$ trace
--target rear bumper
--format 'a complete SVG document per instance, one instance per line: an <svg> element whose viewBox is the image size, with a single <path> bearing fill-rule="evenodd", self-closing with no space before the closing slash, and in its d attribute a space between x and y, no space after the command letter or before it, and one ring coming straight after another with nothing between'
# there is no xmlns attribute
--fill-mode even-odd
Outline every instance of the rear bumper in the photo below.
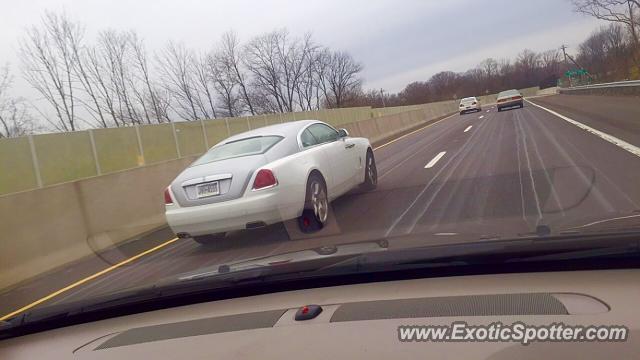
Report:
<svg viewBox="0 0 640 360"><path fill-rule="evenodd" d="M510 101L507 101L499 103L497 103L497 107L500 109L505 108L517 106L523 106L523 100L514 100Z"/></svg>
<svg viewBox="0 0 640 360"><path fill-rule="evenodd" d="M296 205L282 205L288 203L282 198L279 189L275 189L229 201L205 205L189 207L180 207L176 205L166 205L165 215L168 224L174 233L187 233L192 236L202 235L246 229L248 224L255 223L263 223L268 225L295 218L302 212L303 203Z"/></svg>
<svg viewBox="0 0 640 360"><path fill-rule="evenodd" d="M463 107L459 107L459 112L464 113L464 112L475 111L480 111L481 109L481 105L479 104L475 104L477 105L466 105Z"/></svg>

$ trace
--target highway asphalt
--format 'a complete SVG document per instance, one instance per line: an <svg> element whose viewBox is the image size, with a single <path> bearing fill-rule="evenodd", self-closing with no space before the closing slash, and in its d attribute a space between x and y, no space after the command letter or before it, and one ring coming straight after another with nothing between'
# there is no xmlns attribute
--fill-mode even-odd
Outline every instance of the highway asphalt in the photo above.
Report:
<svg viewBox="0 0 640 360"><path fill-rule="evenodd" d="M372 192L353 191L332 203L333 216L329 227L313 236L302 236L293 230L294 224L281 224L258 230L229 234L224 248L211 250L188 239L181 239L161 249L58 295L42 304L51 304L77 300L134 286L150 284L160 279L236 261L329 245L386 238L390 248L458 242L513 238L549 231L553 234L592 230L601 224L616 225L619 218L628 219L640 216L640 157L631 150L640 148L640 102L637 97L612 97L558 95L531 99L535 103L557 112L586 127L580 127L528 102L523 108L497 112L495 107L485 107L482 112L451 116L375 150L379 179L378 189ZM26 283L0 295L0 316L174 237L168 229L160 229L118 247ZM623 140L623 147L614 140Z"/></svg>

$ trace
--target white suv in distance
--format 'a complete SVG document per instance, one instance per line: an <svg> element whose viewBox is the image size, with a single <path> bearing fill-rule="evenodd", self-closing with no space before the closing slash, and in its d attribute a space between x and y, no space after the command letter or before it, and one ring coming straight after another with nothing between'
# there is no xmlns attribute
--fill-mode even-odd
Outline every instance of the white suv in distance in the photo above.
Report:
<svg viewBox="0 0 640 360"><path fill-rule="evenodd" d="M475 97L470 97L466 98L463 98L460 102L459 109L460 115L462 115L470 111L478 112L482 110L481 108L480 101Z"/></svg>

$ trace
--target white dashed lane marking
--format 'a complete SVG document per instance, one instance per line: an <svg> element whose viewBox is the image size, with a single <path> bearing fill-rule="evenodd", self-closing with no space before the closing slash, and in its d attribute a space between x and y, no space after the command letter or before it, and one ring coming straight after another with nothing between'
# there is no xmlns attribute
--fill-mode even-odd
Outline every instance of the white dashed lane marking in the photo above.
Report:
<svg viewBox="0 0 640 360"><path fill-rule="evenodd" d="M446 151L442 151L444 152L441 152L432 159L424 168L429 169L427 168L432 168L446 153Z"/></svg>

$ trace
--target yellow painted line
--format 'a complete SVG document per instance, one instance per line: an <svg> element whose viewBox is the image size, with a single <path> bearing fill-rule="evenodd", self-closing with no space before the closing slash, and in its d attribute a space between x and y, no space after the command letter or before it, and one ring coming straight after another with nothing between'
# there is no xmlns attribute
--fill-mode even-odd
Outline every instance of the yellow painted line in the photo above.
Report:
<svg viewBox="0 0 640 360"><path fill-rule="evenodd" d="M52 293L19 309L16 310L0 318L0 321L6 320L15 316L34 307L59 295L105 274L134 261L144 256L167 246L178 240L178 238L174 238L163 243L127 259L101 271L80 280L74 283Z"/></svg>
<svg viewBox="0 0 640 360"><path fill-rule="evenodd" d="M415 130L402 136L392 140L375 148L374 147L374 151L379 149L395 142L413 134L423 130L436 124L452 117L458 115L458 113L455 113L451 115L437 121L433 123L431 123L425 126Z"/></svg>

